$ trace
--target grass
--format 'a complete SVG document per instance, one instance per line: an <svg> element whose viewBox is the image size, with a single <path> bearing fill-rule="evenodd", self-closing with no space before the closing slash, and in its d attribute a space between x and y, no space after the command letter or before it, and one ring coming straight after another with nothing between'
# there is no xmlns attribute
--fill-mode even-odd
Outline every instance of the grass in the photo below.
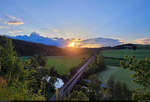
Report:
<svg viewBox="0 0 150 102"><path fill-rule="evenodd" d="M126 83L126 85L127 85L129 89L133 89L140 88L142 87L138 85L131 80L134 79L130 76L135 72L130 71L126 69L123 69L119 67L113 66L107 66L107 70L104 71L99 74L99 78L105 83L107 83L107 79L108 80L110 76L114 76L113 77L115 81L120 81Z"/></svg>
<svg viewBox="0 0 150 102"><path fill-rule="evenodd" d="M100 54L104 56L104 61L107 67L107 70L104 71L98 74L99 78L105 83L107 83L107 79L108 80L110 76L113 76L115 81L120 81L126 83L126 84L128 87L130 89L143 88L132 81L134 79L130 76L135 72L131 71L128 71L130 70L120 68L120 59L117 58L122 58L127 55L130 56L136 56L136 58L140 59L144 59L146 57L150 57L150 50L146 49L138 49L134 51L135 50L126 49L123 49L119 50L103 50Z"/></svg>
<svg viewBox="0 0 150 102"><path fill-rule="evenodd" d="M47 68L55 67L55 68L59 74L63 75L68 73L69 72L71 68L76 67L81 63L83 58L87 58L89 56L87 55L82 55L78 56L48 56L47 59L47 66L46 64Z"/></svg>
<svg viewBox="0 0 150 102"><path fill-rule="evenodd" d="M115 66L120 66L120 60L118 59L105 58L104 57L104 61L106 65Z"/></svg>
<svg viewBox="0 0 150 102"><path fill-rule="evenodd" d="M140 59L144 59L146 57L150 57L150 50L146 49L138 49L134 51L135 50L126 49L122 49L120 50L105 50L101 52L104 57L111 57L118 58L122 58L127 55L130 56L136 56L136 58Z"/></svg>

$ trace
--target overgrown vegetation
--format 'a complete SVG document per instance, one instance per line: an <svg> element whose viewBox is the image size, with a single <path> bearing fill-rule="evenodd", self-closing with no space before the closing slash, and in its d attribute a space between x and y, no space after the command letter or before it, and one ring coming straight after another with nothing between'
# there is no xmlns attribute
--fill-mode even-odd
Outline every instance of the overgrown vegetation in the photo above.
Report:
<svg viewBox="0 0 150 102"><path fill-rule="evenodd" d="M43 79L46 75L50 75L50 71L52 71L45 68L45 57L43 56L37 55L26 60L23 60L18 57L16 53L13 49L12 43L10 39L3 38L2 40L1 38L1 42L3 42L0 46L0 100L45 100L48 98L49 98L50 93L54 91L54 89L53 82L54 84L55 80L48 83ZM53 79L55 79L55 75L54 78L50 78Z"/></svg>
<svg viewBox="0 0 150 102"><path fill-rule="evenodd" d="M143 60L136 59L136 58L134 55L133 57L125 56L124 61L121 61L121 66L124 68L126 68L135 72L132 76L134 79L133 81L138 84L143 86L144 90L144 92L139 92L139 90L136 90L135 93L134 93L132 98L135 100L146 100L150 99L150 57L148 57Z"/></svg>
<svg viewBox="0 0 150 102"><path fill-rule="evenodd" d="M84 75L87 77L87 76L101 72L107 69L106 68L104 61L104 57L99 55L96 55L96 56L93 62L90 64L88 69L86 70Z"/></svg>

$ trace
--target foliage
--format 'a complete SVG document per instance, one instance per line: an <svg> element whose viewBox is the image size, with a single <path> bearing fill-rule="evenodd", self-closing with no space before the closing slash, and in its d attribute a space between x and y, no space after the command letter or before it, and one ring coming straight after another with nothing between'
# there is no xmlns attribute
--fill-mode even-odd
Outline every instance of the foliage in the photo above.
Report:
<svg viewBox="0 0 150 102"><path fill-rule="evenodd" d="M89 91L89 96L90 100L99 100L99 93L101 82L96 75L93 75L89 76L89 78L90 82L91 81L88 85Z"/></svg>
<svg viewBox="0 0 150 102"><path fill-rule="evenodd" d="M71 92L67 98L65 98L65 100L70 101L88 101L89 100L87 96L81 91L77 91L75 89L72 93Z"/></svg>
<svg viewBox="0 0 150 102"><path fill-rule="evenodd" d="M105 65L103 56L96 55L96 56L93 62L92 61L92 65L91 63L89 67L86 71L85 74L85 76L89 76L89 75L98 73L103 71L106 70L106 66Z"/></svg>
<svg viewBox="0 0 150 102"><path fill-rule="evenodd" d="M136 57L132 56L134 57L125 56L124 61L121 61L121 66L124 68L126 68L135 72L132 77L135 79L133 81L138 84L143 86L144 88L144 93L141 93L143 94L137 92L133 95L136 96L135 94L137 94L138 97L134 97L134 98L142 100L143 99L150 99L149 95L150 97L150 57L148 57L143 60L136 59Z"/></svg>
<svg viewBox="0 0 150 102"><path fill-rule="evenodd" d="M110 91L111 96L112 100L114 95L113 94L114 86L114 82L115 84L113 76L110 76L107 82L108 87Z"/></svg>
<svg viewBox="0 0 150 102"><path fill-rule="evenodd" d="M44 64L45 63L43 63L45 59L42 57L32 58L25 61L21 59L18 57L17 56L16 52L14 52L11 40L10 39L2 38L0 42L2 42L2 44L0 46L0 86L0 100L44 100L47 98L48 94L45 92L46 88L48 89L49 87L51 85L47 85L47 83L43 80L42 79L45 75L49 75L49 71L47 69L43 68ZM36 66L37 61L40 64Z"/></svg>
<svg viewBox="0 0 150 102"><path fill-rule="evenodd" d="M0 63L1 67L0 71L0 75L7 77L7 79L10 77L17 77L15 76L19 73L17 71L19 70L17 66L19 65L16 63L16 59L17 61L15 54L17 53L13 52L13 47L11 41L12 40L7 39L3 39L1 40L5 43L1 45L0 50Z"/></svg>
<svg viewBox="0 0 150 102"><path fill-rule="evenodd" d="M57 76L58 78L58 74L59 75L54 67L51 67L49 71L51 76Z"/></svg>
<svg viewBox="0 0 150 102"><path fill-rule="evenodd" d="M117 81L114 86L113 95L115 97L112 97L116 100L131 100L131 94L132 92L127 88L126 84L119 81Z"/></svg>

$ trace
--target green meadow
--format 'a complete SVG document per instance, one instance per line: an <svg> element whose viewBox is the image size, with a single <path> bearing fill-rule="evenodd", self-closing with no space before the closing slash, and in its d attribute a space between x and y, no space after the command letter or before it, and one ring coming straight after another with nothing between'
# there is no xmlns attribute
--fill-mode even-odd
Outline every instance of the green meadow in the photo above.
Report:
<svg viewBox="0 0 150 102"><path fill-rule="evenodd" d="M135 50L125 49L120 49L122 50L116 49L118 50L105 50L100 53L105 57L111 57L118 58L122 58L127 55L130 56L136 56L136 58L140 59L144 59L146 57L150 56L150 49L138 49L134 51Z"/></svg>
<svg viewBox="0 0 150 102"><path fill-rule="evenodd" d="M129 89L133 89L140 88L142 87L138 85L132 81L134 79L130 76L135 72L130 71L126 69L121 68L120 65L120 59L117 58L122 58L127 55L130 56L136 56L136 58L140 59L144 59L146 57L150 56L150 50L146 49L138 49L134 51L135 50L126 49L122 49L120 50L105 50L101 51L101 55L105 56L104 57L104 61L107 67L107 70L106 70L102 72L98 74L100 75L98 75L101 80L105 83L106 83L110 76L114 76L113 77L115 81L120 81L126 83Z"/></svg>
<svg viewBox="0 0 150 102"><path fill-rule="evenodd" d="M71 69L71 68L76 67L80 64L82 63L83 59L83 58L87 58L89 56L87 55L81 55L79 56L48 56L47 59L47 63L46 67L49 68L54 67L57 71L59 74L63 75L68 73Z"/></svg>
<svg viewBox="0 0 150 102"><path fill-rule="evenodd" d="M107 83L107 79L108 80L110 76L113 76L114 80L117 81L123 82L127 84L125 85L127 85L129 89L134 89L142 87L138 85L132 81L133 78L131 76L134 72L124 69L121 68L116 66L107 66L107 70L102 72L102 73L99 74L99 78L105 83Z"/></svg>

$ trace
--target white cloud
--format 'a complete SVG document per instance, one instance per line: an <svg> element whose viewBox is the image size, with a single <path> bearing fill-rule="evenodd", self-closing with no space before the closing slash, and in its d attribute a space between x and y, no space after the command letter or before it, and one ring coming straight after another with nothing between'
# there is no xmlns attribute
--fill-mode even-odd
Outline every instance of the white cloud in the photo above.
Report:
<svg viewBox="0 0 150 102"><path fill-rule="evenodd" d="M21 21L8 21L9 22L6 24L10 25L20 25L25 23Z"/></svg>
<svg viewBox="0 0 150 102"><path fill-rule="evenodd" d="M20 19L14 16L8 15L6 15L7 18L13 20L20 20Z"/></svg>
<svg viewBox="0 0 150 102"><path fill-rule="evenodd" d="M10 34L14 34L24 32L24 30L22 29L17 29L9 31Z"/></svg>
<svg viewBox="0 0 150 102"><path fill-rule="evenodd" d="M5 25L20 25L25 23L21 20L21 19L14 16L9 15L5 15L2 19L2 16L0 19L0 23L4 24Z"/></svg>
<svg viewBox="0 0 150 102"><path fill-rule="evenodd" d="M142 39L138 39L134 41L134 43L139 44L150 44L150 38L144 38Z"/></svg>

